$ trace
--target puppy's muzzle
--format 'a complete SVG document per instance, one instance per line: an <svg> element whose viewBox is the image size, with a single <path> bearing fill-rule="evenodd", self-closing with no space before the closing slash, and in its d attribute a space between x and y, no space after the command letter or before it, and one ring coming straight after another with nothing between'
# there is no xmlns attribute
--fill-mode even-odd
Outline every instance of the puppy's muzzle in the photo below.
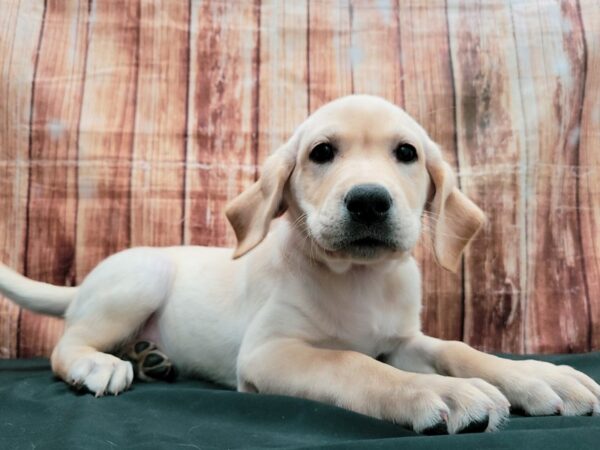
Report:
<svg viewBox="0 0 600 450"><path fill-rule="evenodd" d="M388 190L383 186L376 184L361 184L353 187L348 191L344 199L345 206L352 221L365 225L371 225L385 222L388 218L390 210L392 206L392 198Z"/></svg>

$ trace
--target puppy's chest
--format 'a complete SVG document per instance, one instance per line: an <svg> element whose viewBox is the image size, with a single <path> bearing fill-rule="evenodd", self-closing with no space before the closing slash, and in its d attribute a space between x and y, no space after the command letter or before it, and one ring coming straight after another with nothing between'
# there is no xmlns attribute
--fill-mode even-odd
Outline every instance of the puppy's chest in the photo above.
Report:
<svg viewBox="0 0 600 450"><path fill-rule="evenodd" d="M361 288L355 288L351 298L349 292L338 292L336 303L338 307L328 311L327 315L331 321L328 335L334 345L374 356L391 351L397 344L400 339L413 335L419 331L419 308L413 299L404 297L401 292L396 292L392 295L387 294L382 290L372 290L361 294Z"/></svg>

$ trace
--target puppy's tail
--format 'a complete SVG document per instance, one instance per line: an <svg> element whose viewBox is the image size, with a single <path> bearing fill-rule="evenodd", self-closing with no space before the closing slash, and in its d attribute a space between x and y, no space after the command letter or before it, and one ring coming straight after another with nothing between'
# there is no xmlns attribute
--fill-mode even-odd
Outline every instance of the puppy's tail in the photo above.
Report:
<svg viewBox="0 0 600 450"><path fill-rule="evenodd" d="M67 308L75 296L78 288L74 287L61 287L29 279L19 274L1 263L0 264L0 292L7 297L26 309L46 315L59 316L63 316Z"/></svg>

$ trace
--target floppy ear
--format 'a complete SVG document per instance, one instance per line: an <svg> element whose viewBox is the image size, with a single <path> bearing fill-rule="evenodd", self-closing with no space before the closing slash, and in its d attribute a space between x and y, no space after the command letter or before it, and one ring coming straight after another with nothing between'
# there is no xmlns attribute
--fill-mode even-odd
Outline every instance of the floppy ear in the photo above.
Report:
<svg viewBox="0 0 600 450"><path fill-rule="evenodd" d="M431 212L435 215L437 220L434 226L433 241L434 253L439 264L448 270L456 273L464 249L475 236L485 222L485 216L482 210L456 187L455 175L451 167L442 159L440 150L432 142L433 148L428 151L426 165L434 186L435 192L429 206Z"/></svg>
<svg viewBox="0 0 600 450"><path fill-rule="evenodd" d="M260 178L252 185L231 201L227 206L225 213L236 235L237 245L232 258L237 258L244 255L258 245L268 233L271 220L287 209L283 202L283 192L285 185L291 174L295 165L295 153L293 149L294 145L291 140L267 158L263 166Z"/></svg>

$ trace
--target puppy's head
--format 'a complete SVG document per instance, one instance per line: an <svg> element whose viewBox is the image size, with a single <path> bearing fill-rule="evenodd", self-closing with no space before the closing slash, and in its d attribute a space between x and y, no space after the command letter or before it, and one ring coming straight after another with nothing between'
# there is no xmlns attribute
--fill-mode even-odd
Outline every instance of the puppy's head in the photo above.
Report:
<svg viewBox="0 0 600 450"><path fill-rule="evenodd" d="M272 219L287 209L291 222L312 241L313 252L324 260L366 263L400 256L412 250L419 237L423 212L427 204L434 218L433 233L434 251L438 261L445 268L455 271L465 247L478 231L485 219L481 210L456 188L455 176L448 164L444 162L437 146L414 120L400 108L380 98L359 95L342 98L325 105L315 112L299 127L290 140L267 159L259 180L229 204L226 214L235 231L238 243L234 256L239 257L258 245L267 233Z"/></svg>

